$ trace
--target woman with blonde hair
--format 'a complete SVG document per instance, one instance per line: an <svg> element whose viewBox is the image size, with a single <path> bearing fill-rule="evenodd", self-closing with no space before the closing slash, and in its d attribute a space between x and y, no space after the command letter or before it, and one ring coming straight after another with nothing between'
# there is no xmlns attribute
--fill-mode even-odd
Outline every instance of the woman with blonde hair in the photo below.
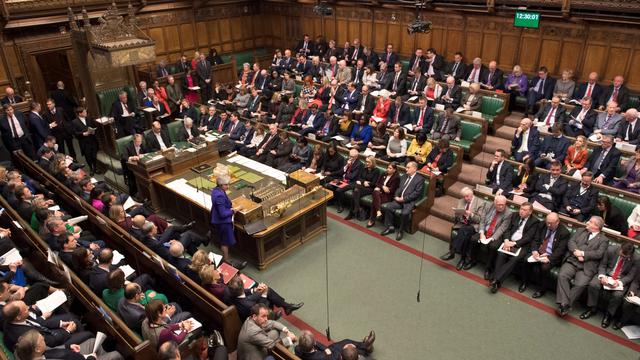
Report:
<svg viewBox="0 0 640 360"><path fill-rule="evenodd" d="M568 69L563 71L561 79L557 81L553 92L555 96L559 96L563 102L567 99L571 99L573 95L575 88L575 82L576 81L572 80L573 76L573 71Z"/></svg>
<svg viewBox="0 0 640 360"><path fill-rule="evenodd" d="M208 257L208 253L202 250L197 250L192 256L191 263L188 267L197 274L199 274L202 268L204 267L212 264L210 258Z"/></svg>
<svg viewBox="0 0 640 360"><path fill-rule="evenodd" d="M505 83L505 92L510 93L509 111L512 111L517 96L525 96L527 90L528 82L526 75L524 75L520 66L519 65L515 65L511 74L509 74Z"/></svg>
<svg viewBox="0 0 640 360"><path fill-rule="evenodd" d="M574 170L578 170L582 169L585 165L588 159L587 140L585 136L579 135L573 145L569 146L564 162L566 168L565 171L568 174L572 174Z"/></svg>
<svg viewBox="0 0 640 360"><path fill-rule="evenodd" d="M431 105L434 100L435 99L439 98L441 94L443 89L441 85L436 82L435 78L431 77L427 78L427 83L424 89L423 94L427 99L430 105Z"/></svg>

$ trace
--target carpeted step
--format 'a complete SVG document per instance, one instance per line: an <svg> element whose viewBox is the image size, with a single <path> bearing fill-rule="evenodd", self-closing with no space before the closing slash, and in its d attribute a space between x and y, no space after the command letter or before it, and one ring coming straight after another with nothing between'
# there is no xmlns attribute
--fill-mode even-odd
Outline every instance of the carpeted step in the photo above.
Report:
<svg viewBox="0 0 640 360"><path fill-rule="evenodd" d="M462 196L461 192L462 188L469 186L469 185L460 181L456 181L455 183L451 184L449 188L446 190L446 194L454 197L457 199L462 198Z"/></svg>
<svg viewBox="0 0 640 360"><path fill-rule="evenodd" d="M463 183L470 187L475 188L477 183L484 184L486 177L487 168L484 168L478 165L473 164L463 163L460 175L458 176L458 180Z"/></svg>
<svg viewBox="0 0 640 360"><path fill-rule="evenodd" d="M513 139L516 129L516 127L508 126L504 125L497 129L495 134L496 136L510 141Z"/></svg>
<svg viewBox="0 0 640 360"><path fill-rule="evenodd" d="M519 126L521 121L524 117L524 115L522 114L515 115L511 115L506 117L504 121L504 125L510 126L513 127L517 127ZM530 119L534 116L530 115L529 117Z"/></svg>
<svg viewBox="0 0 640 360"><path fill-rule="evenodd" d="M500 137L494 136L488 136L483 146L482 151L493 154L497 149L502 149L508 152L511 146L511 141Z"/></svg>
<svg viewBox="0 0 640 360"><path fill-rule="evenodd" d="M459 200L455 197L449 195L445 195L440 197L435 200L433 205L430 211L431 214L443 219L450 221L454 221L453 210L452 210L456 205Z"/></svg>
<svg viewBox="0 0 640 360"><path fill-rule="evenodd" d="M419 225L419 230L437 238L449 242L450 240L450 234L453 223L433 215L428 215Z"/></svg>

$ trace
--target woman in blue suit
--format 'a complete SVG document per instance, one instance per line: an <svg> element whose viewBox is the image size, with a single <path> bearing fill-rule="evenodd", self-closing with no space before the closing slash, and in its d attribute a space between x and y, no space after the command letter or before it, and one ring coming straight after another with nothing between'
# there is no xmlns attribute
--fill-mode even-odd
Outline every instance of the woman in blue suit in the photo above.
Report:
<svg viewBox="0 0 640 360"><path fill-rule="evenodd" d="M228 176L223 175L216 178L217 186L212 190L211 195L212 204L211 213L211 224L214 232L218 234L223 254L223 260L233 265L229 253L229 248L237 243L236 242L234 234L233 213L242 209L240 205L234 209L230 200L226 193L229 187L230 180Z"/></svg>

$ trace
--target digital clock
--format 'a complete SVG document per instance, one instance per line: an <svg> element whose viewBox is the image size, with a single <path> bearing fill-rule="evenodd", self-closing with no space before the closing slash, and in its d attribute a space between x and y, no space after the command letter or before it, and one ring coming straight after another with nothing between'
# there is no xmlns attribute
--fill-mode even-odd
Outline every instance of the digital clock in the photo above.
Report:
<svg viewBox="0 0 640 360"><path fill-rule="evenodd" d="M514 26L518 27L535 28L539 28L540 13L535 12L521 11L516 11L514 18Z"/></svg>

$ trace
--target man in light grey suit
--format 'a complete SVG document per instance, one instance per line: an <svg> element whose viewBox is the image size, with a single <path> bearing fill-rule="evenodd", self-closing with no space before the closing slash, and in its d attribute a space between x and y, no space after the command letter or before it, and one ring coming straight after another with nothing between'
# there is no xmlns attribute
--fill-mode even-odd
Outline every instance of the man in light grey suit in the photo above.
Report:
<svg viewBox="0 0 640 360"><path fill-rule="evenodd" d="M475 197L472 189L468 187L464 187L461 191L463 198L458 201L456 208L458 212L464 210L462 214L458 213L455 217L452 232L456 231L451 240L448 253L440 257L443 260L450 260L454 258L456 253L460 253L461 257L456 267L460 271L469 260L466 256L470 241L469 241L472 236L478 233L484 212L486 202L478 197Z"/></svg>
<svg viewBox="0 0 640 360"><path fill-rule="evenodd" d="M431 131L432 138L435 140L442 138L452 141L460 141L461 133L461 121L459 117L454 114L454 110L452 107L448 106L443 113L439 114L436 118L435 122Z"/></svg>
<svg viewBox="0 0 640 360"><path fill-rule="evenodd" d="M559 270L556 293L556 302L558 306L557 312L560 317L566 316L569 312L575 300L579 298L597 272L599 264L608 246L608 239L601 231L604 225L604 220L598 216L593 216L586 222L586 227L575 232L568 242L568 252L563 264ZM571 280L574 279L574 286L571 288Z"/></svg>
<svg viewBox="0 0 640 360"><path fill-rule="evenodd" d="M502 236L508 229L512 213L507 207L507 198L503 195L496 195L492 205L484 207L485 211L482 215L482 220L479 226L478 233L472 235L470 239L468 249L465 255L468 259L466 264L462 266L464 270L469 270L477 264L478 252L481 246L485 245L492 249L497 249L502 241ZM488 266L485 272L485 279L489 280L490 272L490 267Z"/></svg>
<svg viewBox="0 0 640 360"><path fill-rule="evenodd" d="M252 315L246 319L239 332L237 349L239 360L262 360L268 356L268 351L281 342L284 346L288 347L297 341L297 337L282 324L268 319L269 310L267 306L261 303L257 303L252 308Z"/></svg>
<svg viewBox="0 0 640 360"><path fill-rule="evenodd" d="M598 134L615 136L618 132L624 120L621 114L616 113L618 106L617 102L611 101L607 104L607 108L604 113L600 113L597 118L593 133Z"/></svg>
<svg viewBox="0 0 640 360"><path fill-rule="evenodd" d="M392 233L395 229L393 225L395 210L401 210L400 223L397 231L396 240L399 241L402 239L405 226L406 220L410 215L421 195L423 191L425 181L423 177L417 173L417 162L411 161L406 166L406 174L401 178L400 185L395 193L394 200L386 203L382 205L382 209L384 216L385 230L381 233L383 236Z"/></svg>

